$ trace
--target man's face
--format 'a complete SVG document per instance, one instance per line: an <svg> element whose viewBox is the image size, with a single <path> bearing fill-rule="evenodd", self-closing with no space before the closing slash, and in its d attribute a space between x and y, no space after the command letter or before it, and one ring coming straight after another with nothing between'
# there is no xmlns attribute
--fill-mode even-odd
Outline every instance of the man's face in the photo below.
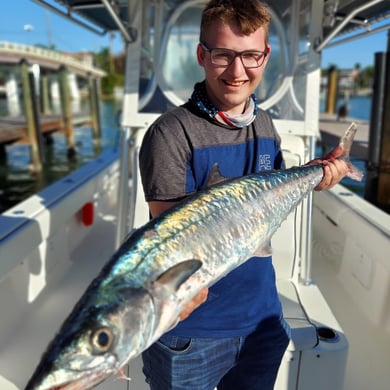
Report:
<svg viewBox="0 0 390 390"><path fill-rule="evenodd" d="M229 66L223 67L216 65L211 62L211 54L198 44L197 55L199 65L205 69L206 89L209 97L212 102L219 110L235 114L241 114L243 111L248 98L255 90L262 79L263 73L269 57L269 52L261 66L257 68L245 68L239 56L238 55ZM261 51L271 50L265 44L264 29L261 27L249 36L244 35L240 33L236 26L217 23L208 27L203 43L209 48L221 48L230 49L238 52L255 50Z"/></svg>

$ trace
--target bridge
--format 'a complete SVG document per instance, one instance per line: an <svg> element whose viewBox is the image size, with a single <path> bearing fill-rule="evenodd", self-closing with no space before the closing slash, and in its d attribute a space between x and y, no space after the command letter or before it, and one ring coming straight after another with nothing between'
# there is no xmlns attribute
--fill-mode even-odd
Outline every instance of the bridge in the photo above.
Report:
<svg viewBox="0 0 390 390"><path fill-rule="evenodd" d="M97 68L92 65L92 59L89 61L81 61L69 55L63 54L59 52L38 47L15 43L5 42L0 42L0 64L18 64L23 59L32 64L37 64L47 69L57 70L59 67L63 66L67 67L69 71L79 76L86 77L89 75L96 77L104 77L106 73L102 70Z"/></svg>
<svg viewBox="0 0 390 390"><path fill-rule="evenodd" d="M65 54L39 47L7 42L0 42L0 78L2 82L0 86L0 94L6 98L8 115L0 117L0 161L6 161L6 144L26 142L31 145L31 158L35 170L39 172L42 168L42 145L45 137L46 142L50 142L51 133L55 131L63 131L67 140L69 152L75 150L73 126L82 122L91 124L96 140L100 131L98 105L99 81L107 73L93 66L93 56L87 53L80 55ZM82 94L89 97L90 114L86 116L76 110Z"/></svg>

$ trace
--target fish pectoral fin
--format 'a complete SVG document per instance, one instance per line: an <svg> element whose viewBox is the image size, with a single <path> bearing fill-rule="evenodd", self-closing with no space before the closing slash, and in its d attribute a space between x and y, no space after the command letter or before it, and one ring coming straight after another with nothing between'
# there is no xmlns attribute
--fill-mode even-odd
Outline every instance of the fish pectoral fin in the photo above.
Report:
<svg viewBox="0 0 390 390"><path fill-rule="evenodd" d="M167 270L162 273L154 282L165 286L169 286L170 290L174 292L178 290L180 286L202 266L202 262L197 259L190 259L179 263L173 266Z"/></svg>

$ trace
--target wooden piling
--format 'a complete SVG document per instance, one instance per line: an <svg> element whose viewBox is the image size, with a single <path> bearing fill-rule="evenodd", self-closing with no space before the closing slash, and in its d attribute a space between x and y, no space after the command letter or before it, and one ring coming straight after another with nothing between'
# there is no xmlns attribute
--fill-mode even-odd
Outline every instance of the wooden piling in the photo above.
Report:
<svg viewBox="0 0 390 390"><path fill-rule="evenodd" d="M98 84L96 79L92 75L88 75L89 96L90 104L90 112L92 124L93 135L94 143L98 143L101 138L100 112L99 107L98 88Z"/></svg>
<svg viewBox="0 0 390 390"><path fill-rule="evenodd" d="M20 64L21 72L24 105L25 111L25 115L27 122L27 132L30 142L31 158L33 170L36 172L42 172L42 150L40 146L41 144L38 137L40 132L38 114L34 108L34 102L36 102L36 97L33 92L32 88L31 77L33 77L29 69L30 67L26 60L22 60Z"/></svg>
<svg viewBox="0 0 390 390"><path fill-rule="evenodd" d="M337 97L338 87L338 73L337 68L333 66L329 68L328 73L328 78L326 104L326 112L330 114L331 114L335 113Z"/></svg>

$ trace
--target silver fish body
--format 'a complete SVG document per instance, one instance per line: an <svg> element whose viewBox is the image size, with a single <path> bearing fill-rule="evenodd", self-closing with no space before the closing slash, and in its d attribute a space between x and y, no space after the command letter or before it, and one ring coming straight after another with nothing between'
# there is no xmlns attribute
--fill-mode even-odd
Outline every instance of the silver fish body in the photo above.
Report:
<svg viewBox="0 0 390 390"><path fill-rule="evenodd" d="M256 174L223 182L191 197L155 218L132 234L117 251L88 288L46 351L35 373L27 385L26 390L71 389L88 389L99 383L112 374L116 373L130 360L138 355L177 323L179 315L187 303L205 286L209 286L251 257L266 255L271 238L282 222L304 197L318 185L323 176L323 165L310 165L286 170Z"/></svg>

